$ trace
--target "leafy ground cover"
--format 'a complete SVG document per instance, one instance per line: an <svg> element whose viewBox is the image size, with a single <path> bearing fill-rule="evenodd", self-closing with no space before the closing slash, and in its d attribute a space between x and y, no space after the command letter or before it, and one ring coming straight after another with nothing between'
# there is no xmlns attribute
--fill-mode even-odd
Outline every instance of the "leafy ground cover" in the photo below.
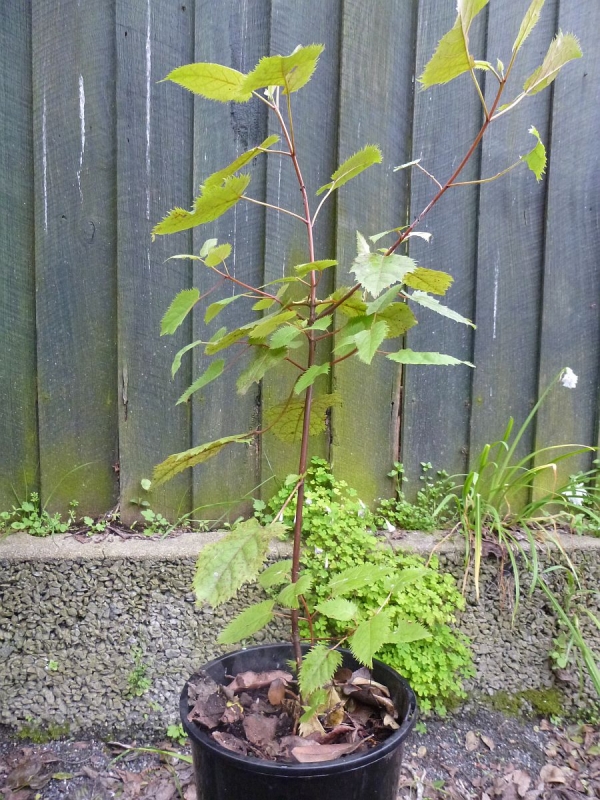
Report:
<svg viewBox="0 0 600 800"><path fill-rule="evenodd" d="M444 720L432 719L415 731L407 743L398 800L555 800L575 800L600 796L600 728L587 725L560 727L543 720L526 721L503 715L486 707L474 706ZM104 800L110 798L168 800L195 800L195 789L188 748L168 741L153 743L147 747L162 750L162 754L138 750L136 742L104 743L97 740L82 741L59 741L40 746L6 741L0 744L0 799L9 800Z"/></svg>

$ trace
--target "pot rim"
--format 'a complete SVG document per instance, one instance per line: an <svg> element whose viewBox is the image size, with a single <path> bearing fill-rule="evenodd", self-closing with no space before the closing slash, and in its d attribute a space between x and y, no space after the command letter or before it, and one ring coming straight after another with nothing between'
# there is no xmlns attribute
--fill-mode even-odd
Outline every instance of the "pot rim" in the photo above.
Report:
<svg viewBox="0 0 600 800"><path fill-rule="evenodd" d="M403 743L415 725L418 712L415 694L408 682L391 667L374 658L373 665L401 684L407 695L408 701L408 709L405 717L398 730L394 731L386 740L365 752L357 754L350 754L331 761L312 763L299 763L275 762L242 755L228 750L214 740L208 733L198 726L188 721L189 706L187 696L188 685L193 675L185 683L180 698L180 716L185 731L192 741L210 751L213 755L241 768L257 773L270 774L290 773L298 777L306 777L353 771L385 758ZM276 643L243 648L234 652L243 653L278 649L284 647L288 649L291 655L292 647L287 643ZM206 663L197 671L204 671L234 654L232 651ZM341 653L346 653L354 659L350 651L340 649Z"/></svg>

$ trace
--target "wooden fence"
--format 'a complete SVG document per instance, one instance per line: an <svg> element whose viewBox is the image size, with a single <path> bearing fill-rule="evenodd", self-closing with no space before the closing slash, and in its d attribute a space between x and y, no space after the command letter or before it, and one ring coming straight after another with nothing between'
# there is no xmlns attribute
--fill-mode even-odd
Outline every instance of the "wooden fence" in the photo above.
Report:
<svg viewBox="0 0 600 800"><path fill-rule="evenodd" d="M318 258L335 256L342 265L334 281L342 286L355 251L355 229L369 234L399 225L425 205L435 189L423 173L392 173L393 166L417 158L440 179L447 178L481 125L481 107L468 76L428 91L415 90L415 78L456 16L454 0L78 0L7 0L0 10L0 510L35 489L50 509L63 509L76 497L83 512L102 512L118 503L129 514L154 463L193 444L248 429L281 394L281 381L268 376L259 393L236 396L233 376L211 385L193 403L175 407L176 399L202 369L201 356L188 360L172 382L169 369L174 353L195 335L196 319L174 337L159 337L160 318L177 290L205 282L202 272L185 261L164 262L173 253L193 252L209 234L235 241L235 269L247 281L272 279L306 258L301 225L255 206L237 208L206 228L151 242L150 229L173 205L189 206L203 177L265 137L268 123L258 102L245 107L209 103L160 80L174 67L193 61L218 61L247 72L266 53L290 53L298 43L324 42L326 49L312 83L295 97L299 146L306 182L312 190L326 182L338 163L368 142L381 145L385 166L350 183L323 215L317 239ZM316 443L316 452L330 456L337 474L358 487L365 499L390 493L386 474L399 451L413 481L422 461L462 473L484 443L500 436L510 415L521 421L556 371L568 365L580 376L576 391L557 390L550 396L522 449L563 442L598 443L600 202L599 0L547 0L539 23L519 58L513 90L539 64L557 28L579 35L585 57L569 65L555 83L494 125L464 177L471 180L495 173L533 146L527 129L534 124L549 147L548 175L539 185L527 169L516 169L498 183L454 189L429 215L422 229L434 232L433 242L411 244L411 253L422 265L448 270L456 279L447 304L477 323L477 331L425 312L406 338L413 350L439 350L476 363L476 369L436 367L397 368L384 359L371 368L352 362L341 364L333 378L346 403L333 413L329 435ZM296 461L269 435L259 446L233 449L156 491L153 508L176 515L207 504L238 500L272 475L294 471ZM472 41L480 57L507 59L528 0L492 0L473 26ZM269 202L296 203L294 176L274 156L253 165L253 193ZM226 325L236 319L231 309L218 320Z"/></svg>

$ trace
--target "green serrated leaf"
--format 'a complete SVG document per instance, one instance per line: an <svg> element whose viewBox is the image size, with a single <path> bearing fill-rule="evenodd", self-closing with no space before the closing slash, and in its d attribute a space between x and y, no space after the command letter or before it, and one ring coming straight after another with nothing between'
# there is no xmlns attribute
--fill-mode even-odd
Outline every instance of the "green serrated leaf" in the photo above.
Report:
<svg viewBox="0 0 600 800"><path fill-rule="evenodd" d="M317 65L319 57L325 46L318 44L314 44L298 48L295 52L288 56L275 55L262 58L256 67L246 77L241 88L245 92L250 92L271 86L284 86L284 95L297 91L309 81Z"/></svg>
<svg viewBox="0 0 600 800"><path fill-rule="evenodd" d="M200 298L200 291L196 288L183 290L178 293L171 303L168 309L162 318L160 335L173 334L181 324Z"/></svg>
<svg viewBox="0 0 600 800"><path fill-rule="evenodd" d="M359 662L371 668L373 659L376 654L387 641L390 633L390 619L389 614L384 610L359 625L354 633L349 639L350 649Z"/></svg>
<svg viewBox="0 0 600 800"><path fill-rule="evenodd" d="M572 34L564 34L560 30L551 43L542 64L525 82L523 89L526 94L533 95L547 87L557 76L560 69L573 59L582 57L582 53L578 39Z"/></svg>
<svg viewBox="0 0 600 800"><path fill-rule="evenodd" d="M529 132L537 138L537 144L531 151L524 156L521 157L521 160L525 161L530 169L534 174L537 180L540 181L546 169L546 149L542 142L539 134L537 130L534 126L530 126Z"/></svg>
<svg viewBox="0 0 600 800"><path fill-rule="evenodd" d="M267 409L265 413L265 423L279 439L285 442L295 442L301 440L304 411L304 399L280 404ZM317 395L313 400L309 430L310 436L318 435L326 430L326 413L329 408L338 407L342 404L340 396L336 394Z"/></svg>
<svg viewBox="0 0 600 800"><path fill-rule="evenodd" d="M299 597L305 594L310 590L312 583L312 576L309 574L302 574L295 583L291 583L284 587L279 593L277 598L277 602L281 607L291 609L297 609L299 606Z"/></svg>
<svg viewBox="0 0 600 800"><path fill-rule="evenodd" d="M228 242L211 249L206 256L205 261L206 266L211 267L215 267L224 261L230 255L232 248Z"/></svg>
<svg viewBox="0 0 600 800"><path fill-rule="evenodd" d="M199 345L203 344L202 340L198 340L187 345L177 352L175 356L172 364L171 371L172 379L175 376L181 365L182 358L185 353Z"/></svg>
<svg viewBox="0 0 600 800"><path fill-rule="evenodd" d="M394 593L402 592L407 587L415 583L430 573L427 568L421 567L415 567L413 568L405 568L386 577L384 584L386 591Z"/></svg>
<svg viewBox="0 0 600 800"><path fill-rule="evenodd" d="M253 440L248 434L241 434L226 437L204 444L170 456L154 468L153 475L153 484L157 486L171 479L177 474L188 468L204 462L219 453L223 447L230 443L250 444Z"/></svg>
<svg viewBox="0 0 600 800"><path fill-rule="evenodd" d="M210 238L205 241L202 246L200 252L200 257L204 259L211 249L217 246L219 240L215 238Z"/></svg>
<svg viewBox="0 0 600 800"><path fill-rule="evenodd" d="M308 368L298 379L294 387L294 392L297 396L308 387L312 385L319 376L328 374L330 369L330 363L319 365L314 365Z"/></svg>
<svg viewBox="0 0 600 800"><path fill-rule="evenodd" d="M357 281L374 297L378 297L381 292L393 284L402 283L407 275L418 267L416 263L411 257L392 254L388 256L378 253L371 253L367 254L359 254L349 270L355 275Z"/></svg>
<svg viewBox="0 0 600 800"><path fill-rule="evenodd" d="M458 0L458 14L454 27L442 37L433 56L427 64L419 80L424 89L433 85L446 83L475 67L475 60L469 52L469 29L474 18L485 6L489 0Z"/></svg>
<svg viewBox="0 0 600 800"><path fill-rule="evenodd" d="M281 362L287 356L287 348L271 349L262 347L255 351L253 359L246 369L239 375L236 385L238 393L244 395L247 391L254 383L258 383L269 370Z"/></svg>
<svg viewBox="0 0 600 800"><path fill-rule="evenodd" d="M287 527L275 522L263 527L253 517L246 521L238 524L220 540L204 546L197 561L193 584L198 604L207 603L215 607L234 597L241 586L248 582L255 580L267 556L270 540L280 535Z"/></svg>
<svg viewBox="0 0 600 800"><path fill-rule="evenodd" d="M521 23L520 28L512 49L513 54L517 52L530 34L537 23L539 19L545 0L532 0L532 1Z"/></svg>
<svg viewBox="0 0 600 800"><path fill-rule="evenodd" d="M328 259L300 264L294 267L294 270L299 277L302 277L308 274L312 271L322 271L328 268L336 266L338 263L336 260Z"/></svg>
<svg viewBox="0 0 600 800"><path fill-rule="evenodd" d="M204 373L197 378L192 384L181 396L177 401L177 405L184 403L196 392L217 378L222 374L225 364L225 359L217 359L211 363Z"/></svg>
<svg viewBox="0 0 600 800"><path fill-rule="evenodd" d="M418 291L414 291L409 297L409 299L424 307L434 311L439 314L455 321L475 328L476 326L469 320L458 313L447 307L442 305L439 301L424 292Z"/></svg>
<svg viewBox="0 0 600 800"><path fill-rule="evenodd" d="M272 332L285 323L297 317L296 311L291 310L286 311L279 311L273 314L264 317L256 323L249 324L246 327L251 329L249 333L249 341L254 342L260 342L268 337Z"/></svg>
<svg viewBox="0 0 600 800"><path fill-rule="evenodd" d="M296 327L292 325L284 325L274 332L269 339L269 346L275 349L289 346L296 338L302 334L302 329Z"/></svg>
<svg viewBox="0 0 600 800"><path fill-rule="evenodd" d="M223 645L234 644L244 639L248 638L271 622L274 617L273 609L274 607L274 600L266 600L244 610L233 619L225 628L218 637L217 642Z"/></svg>
<svg viewBox="0 0 600 800"><path fill-rule="evenodd" d="M369 255L371 252L371 250L367 240L365 238L358 230L356 234L357 242L357 251L358 255Z"/></svg>
<svg viewBox="0 0 600 800"><path fill-rule="evenodd" d="M333 676L342 663L342 654L337 650L332 650L323 644L317 644L303 658L299 676L300 689L303 696L309 696L323 687L332 680Z"/></svg>
<svg viewBox="0 0 600 800"><path fill-rule="evenodd" d="M331 182L320 187L315 194L319 195L328 190L335 191L368 168L382 161L382 157L381 150L376 145L367 145L361 150L351 156L338 167L331 177Z"/></svg>
<svg viewBox="0 0 600 800"><path fill-rule="evenodd" d="M333 597L341 597L345 595L371 586L375 583L382 580L385 574L384 570L379 566L368 563L353 567L344 570L330 580L328 587L328 593Z"/></svg>
<svg viewBox="0 0 600 800"><path fill-rule="evenodd" d="M224 332L219 336L213 336L205 348L206 355L212 355L228 347L248 335L248 331L245 326L229 332L224 329L220 329Z"/></svg>
<svg viewBox="0 0 600 800"><path fill-rule="evenodd" d="M293 563L290 558L285 560L276 562L263 571L258 578L258 582L261 587L266 589L281 585L288 582L290 578Z"/></svg>
<svg viewBox="0 0 600 800"><path fill-rule="evenodd" d="M301 724L307 722L317 714L326 709L327 705L327 692L323 689L318 689L308 696L302 698L305 703L303 706L304 714L300 717L299 721Z"/></svg>
<svg viewBox="0 0 600 800"><path fill-rule="evenodd" d="M374 300L366 305L366 314L375 314L383 310L392 303L397 297L400 291L399 286L393 286Z"/></svg>
<svg viewBox="0 0 600 800"><path fill-rule="evenodd" d="M205 313L204 322L207 324L215 318L224 308L243 295L233 295L213 303L208 306Z"/></svg>
<svg viewBox="0 0 600 800"><path fill-rule="evenodd" d="M454 357L436 352L416 352L407 348L394 353L386 354L388 359L397 363L416 365L435 365L446 366L463 364L471 367L475 366L469 362L460 360Z"/></svg>
<svg viewBox="0 0 600 800"><path fill-rule="evenodd" d="M192 92L208 99L223 102L246 102L251 96L251 92L242 88L246 77L243 73L220 64L204 62L186 65L175 69L164 79L178 84Z"/></svg>
<svg viewBox="0 0 600 800"><path fill-rule="evenodd" d="M421 640L433 638L431 632L420 623L406 620L397 621L395 629L391 631L387 639L387 643L400 644L405 644Z"/></svg>
<svg viewBox="0 0 600 800"><path fill-rule="evenodd" d="M377 314L377 318L384 321L387 324L388 330L386 337L388 339L395 338L403 335L411 328L418 323L410 307L404 302L397 302L387 307L382 311Z"/></svg>
<svg viewBox="0 0 600 800"><path fill-rule="evenodd" d="M358 607L356 603L342 598L335 598L320 603L316 606L316 610L320 613L329 618L344 622L356 619L358 612Z"/></svg>
<svg viewBox="0 0 600 800"><path fill-rule="evenodd" d="M452 284L454 279L451 275L441 271L419 267L413 272L406 276L405 284L411 288L435 294L444 295Z"/></svg>
<svg viewBox="0 0 600 800"><path fill-rule="evenodd" d="M367 305L362 298L361 294L357 291L339 306L337 310L350 318L355 316L364 315L366 311ZM317 305L321 314L325 307L338 301L348 293L350 287L340 287L327 298Z"/></svg>
<svg viewBox="0 0 600 800"><path fill-rule="evenodd" d="M261 298L252 306L252 310L257 311L265 310L271 308L275 302L275 299L265 298Z"/></svg>
<svg viewBox="0 0 600 800"><path fill-rule="evenodd" d="M363 363L370 364L383 340L387 337L388 331L387 324L383 321L377 321L368 329L358 333L353 337L358 351L357 355Z"/></svg>
<svg viewBox="0 0 600 800"><path fill-rule="evenodd" d="M273 145L279 141L278 135L271 135L264 140L261 144L243 153L227 166L215 172L206 178L203 183L203 189L207 189L213 186L219 186L229 177L233 175L249 163L260 154L263 150L267 150Z"/></svg>
<svg viewBox="0 0 600 800"><path fill-rule="evenodd" d="M332 322L332 316L328 315L316 321L311 325L306 327L304 330L309 331L324 331L328 329Z"/></svg>
<svg viewBox="0 0 600 800"><path fill-rule="evenodd" d="M175 208L160 222L152 229L152 236L170 234L186 230L214 220L221 216L240 200L250 181L250 175L241 175L228 177L221 186L212 186L208 188L197 198L191 212L181 208Z"/></svg>

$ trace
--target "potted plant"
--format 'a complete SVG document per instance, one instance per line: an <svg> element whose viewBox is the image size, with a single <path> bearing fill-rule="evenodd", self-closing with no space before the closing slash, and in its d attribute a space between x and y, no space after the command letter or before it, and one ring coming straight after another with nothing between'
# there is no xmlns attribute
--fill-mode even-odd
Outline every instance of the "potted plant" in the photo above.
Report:
<svg viewBox="0 0 600 800"><path fill-rule="evenodd" d="M575 36L558 33L539 68L525 82L521 92L504 105L500 104L518 52L537 22L544 0L533 0L519 28L508 65L477 60L469 53L469 28L488 0L459 0L456 24L442 39L419 80L425 88L470 72L483 108L480 131L450 177L440 182L416 161L397 168L421 168L437 186L432 199L409 225L369 236L357 231L357 255L351 267L355 284L321 296L319 289L323 272L336 266L336 260L315 251L314 230L321 207L346 183L383 159L379 147L369 144L346 159L318 191L316 208L304 182L294 134L293 95L309 82L322 51L322 45L299 46L291 55L264 57L248 75L218 64L200 63L179 67L166 78L214 102L262 102L277 121L281 136L272 135L205 180L191 210L175 208L153 229L153 236L174 233L213 221L238 203L250 200L245 193L252 177L243 171L258 155L276 153L290 162L302 199L302 213L279 207L276 211L294 216L307 233L308 262L289 265L288 276L260 287L244 284L226 266L233 246L209 238L197 255L176 256L200 260L216 276L215 287L202 296L198 289L184 290L175 298L163 318L161 334L172 334L196 305L211 294L204 318L209 323L225 306L242 298L252 298L254 311L264 313L232 330L221 329L207 340L192 343L175 355L174 371L187 351L200 346L214 359L181 398L182 402L238 363L237 353L227 364L222 355L229 350L252 350L252 358L236 380L242 394L269 372L291 363L298 373L285 402L269 411L262 428L229 435L170 456L155 468L152 482L156 485L234 445L248 445L268 429L298 449L298 480L287 500L295 509L292 558L265 567L270 540L281 535L285 526L278 519L263 527L254 518L238 524L218 542L203 548L193 581L198 602L218 605L232 598L243 584L257 580L269 597L247 608L220 633L218 642L229 645L248 638L280 616L290 622L290 644L252 648L229 654L206 665L193 687L191 714L187 686L182 696L182 720L193 742L199 798L306 798L322 794L333 798L395 797L403 742L416 720L415 696L402 678L373 658L387 642L407 642L430 635L420 625L391 618L385 603L368 619L358 619L351 593L375 580L384 581L390 597L423 574L419 568L384 576L379 566L368 564L348 570L329 582L329 599L310 609L304 597L309 587L299 564L309 437L324 430L326 414L343 400L334 392L316 392L315 382L343 360L356 358L369 365L377 354L402 365L471 365L443 353L419 353L392 345L417 322L412 307L426 307L466 325L471 323L439 302L453 281L448 273L422 267L400 250L412 236L429 237L417 229L423 218L457 180L491 124L526 98L549 85L566 62L581 55ZM253 758L257 746L246 730L249 746L239 747L205 721L211 716L243 727L249 714L239 695L253 683L267 683L269 705L285 703L291 727L290 763ZM361 753L347 741L332 745L321 721L335 716L333 728L346 713L344 698L354 696L364 686L382 727L389 727L388 739ZM347 634L338 642L311 641L311 623L317 613L347 622ZM494 180L523 161L540 180L546 164L545 149L534 127L535 147L502 172L478 182ZM475 71L485 70L498 84L490 103L484 98ZM295 736L312 740L313 759ZM361 664L374 669L370 679L355 671ZM299 688L291 685L288 663L293 663ZM230 290L221 300L211 293L221 285ZM214 689L229 676L239 676L225 689ZM323 358L321 343L333 344L330 357ZM302 624L308 627L309 642L302 642ZM189 719L203 721L204 730Z"/></svg>

